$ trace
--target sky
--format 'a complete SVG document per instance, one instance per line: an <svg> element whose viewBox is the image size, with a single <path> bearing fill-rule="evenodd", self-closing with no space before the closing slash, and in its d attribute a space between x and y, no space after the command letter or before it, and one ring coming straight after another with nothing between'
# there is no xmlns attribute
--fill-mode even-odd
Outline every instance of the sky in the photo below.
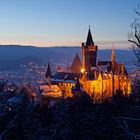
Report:
<svg viewBox="0 0 140 140"><path fill-rule="evenodd" d="M92 33L94 42L100 44L105 44L107 42L114 42L118 43L122 47L126 46L126 43L128 39L128 33L130 30L130 26L131 22L133 22L136 17L133 10L139 2L139 0L0 0L0 44L15 44L24 45L47 46L75 46L80 45L81 42L85 42L89 26L89 24Z"/></svg>

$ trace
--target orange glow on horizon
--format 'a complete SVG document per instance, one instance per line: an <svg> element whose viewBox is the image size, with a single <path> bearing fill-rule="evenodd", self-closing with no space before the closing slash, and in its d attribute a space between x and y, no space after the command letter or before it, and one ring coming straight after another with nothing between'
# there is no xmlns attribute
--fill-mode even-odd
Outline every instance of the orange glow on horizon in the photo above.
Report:
<svg viewBox="0 0 140 140"><path fill-rule="evenodd" d="M0 41L0 45L20 45L29 46L44 47L48 47L63 46L73 46L71 47L77 46L81 46L81 43L82 41L57 41L52 42L42 41L43 42L35 41ZM99 49L112 49L112 41L96 41L97 46L98 44ZM126 49L130 48L131 44L127 42L123 41L115 41L116 50L117 49Z"/></svg>

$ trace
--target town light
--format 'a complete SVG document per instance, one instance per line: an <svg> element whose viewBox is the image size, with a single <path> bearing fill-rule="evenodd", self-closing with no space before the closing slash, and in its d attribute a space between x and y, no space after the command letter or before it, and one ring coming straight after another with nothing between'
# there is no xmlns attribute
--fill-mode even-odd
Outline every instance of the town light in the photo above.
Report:
<svg viewBox="0 0 140 140"><path fill-rule="evenodd" d="M81 73L84 73L85 71L85 69L83 67L81 70Z"/></svg>

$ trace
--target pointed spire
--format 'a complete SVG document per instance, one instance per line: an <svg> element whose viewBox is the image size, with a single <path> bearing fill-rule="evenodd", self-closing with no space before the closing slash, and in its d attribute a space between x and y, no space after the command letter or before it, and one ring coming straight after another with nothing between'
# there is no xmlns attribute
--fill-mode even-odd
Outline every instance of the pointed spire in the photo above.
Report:
<svg viewBox="0 0 140 140"><path fill-rule="evenodd" d="M70 68L72 71L72 72L79 73L80 73L82 66L82 64L79 56L77 52L76 54L72 64Z"/></svg>
<svg viewBox="0 0 140 140"><path fill-rule="evenodd" d="M115 54L114 47L114 43L113 41L112 54L111 59L112 65L112 69L114 69L115 65Z"/></svg>
<svg viewBox="0 0 140 140"><path fill-rule="evenodd" d="M89 24L88 36L87 34L86 46L93 45L94 45L93 38L92 40L92 35L90 30L90 26Z"/></svg>
<svg viewBox="0 0 140 140"><path fill-rule="evenodd" d="M46 78L50 78L52 76L50 66L49 61L48 64L46 73L45 77L46 75Z"/></svg>
<svg viewBox="0 0 140 140"><path fill-rule="evenodd" d="M115 52L114 47L114 43L113 41L112 53L112 61L115 61Z"/></svg>
<svg viewBox="0 0 140 140"><path fill-rule="evenodd" d="M81 84L79 80L79 78L77 78L76 81L75 88L76 90L80 90L81 88Z"/></svg>

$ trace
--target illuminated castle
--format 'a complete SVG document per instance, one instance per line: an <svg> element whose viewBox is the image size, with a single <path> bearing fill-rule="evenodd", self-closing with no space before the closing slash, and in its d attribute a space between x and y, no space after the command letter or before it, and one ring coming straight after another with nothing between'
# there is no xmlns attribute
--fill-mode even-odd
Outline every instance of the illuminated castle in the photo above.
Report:
<svg viewBox="0 0 140 140"><path fill-rule="evenodd" d="M115 61L115 52L113 47L112 52L111 60L109 61L97 61L97 56L98 46L96 46L92 38L91 32L89 27L86 43L82 43L82 64L79 57L77 53L72 64L70 68L70 71L60 72L56 72L51 78L52 85L53 84L57 84L63 93L64 96L72 96L72 88L76 83L76 79L78 78L82 86L83 90L85 90L96 102L107 99L113 95L117 93L121 93L124 95L129 95L131 91L131 82L129 78L125 68L124 65Z"/></svg>

